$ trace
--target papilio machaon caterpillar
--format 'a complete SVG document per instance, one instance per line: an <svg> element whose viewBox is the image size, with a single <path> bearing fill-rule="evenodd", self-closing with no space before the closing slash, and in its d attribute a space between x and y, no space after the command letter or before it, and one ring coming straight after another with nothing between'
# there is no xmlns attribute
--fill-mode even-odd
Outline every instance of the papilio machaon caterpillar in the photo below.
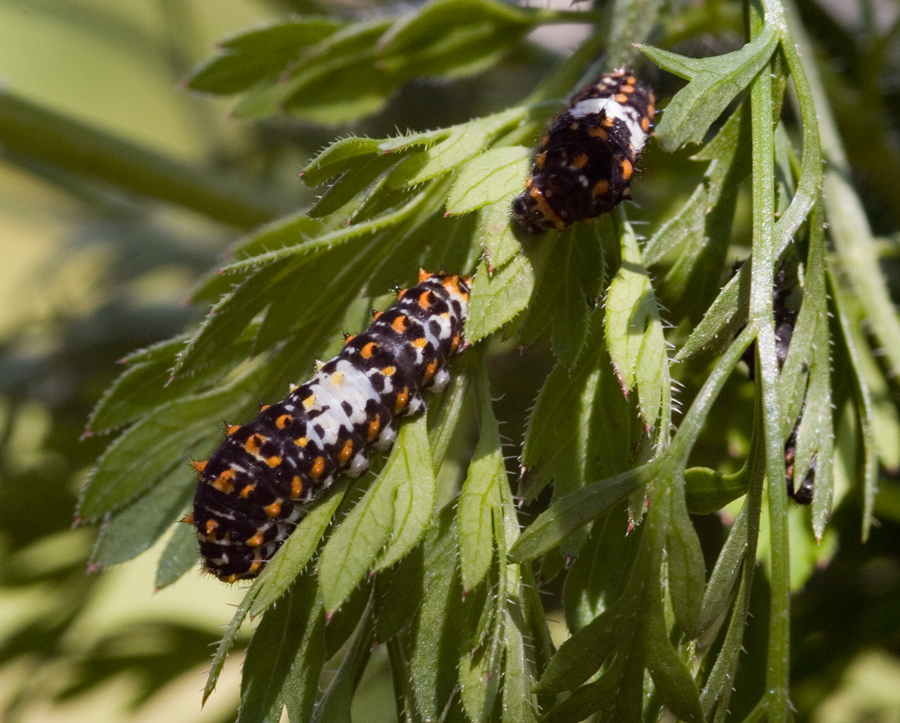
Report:
<svg viewBox="0 0 900 723"><path fill-rule="evenodd" d="M421 390L440 391L450 380L445 361L460 349L471 277L420 273L418 286L400 291L395 306L379 314L362 334L348 337L340 354L319 366L311 380L293 389L284 401L261 408L258 417L243 425L227 426L225 440L207 461L191 463L200 475L192 514L186 519L196 527L205 568L226 583L256 576L288 537L303 514L303 505L322 495L342 475L358 477L368 469L368 448L387 449L395 438L394 418L418 414L425 408Z"/></svg>
<svg viewBox="0 0 900 723"><path fill-rule="evenodd" d="M538 234L552 227L562 230L575 221L589 219L608 212L630 195L630 182L637 159L648 139L655 112L655 98L649 87L639 81L627 70L622 68L603 75L577 95L568 108L554 119L540 142L534 161L532 176L526 180L526 188L512 203L512 215L526 232Z"/></svg>

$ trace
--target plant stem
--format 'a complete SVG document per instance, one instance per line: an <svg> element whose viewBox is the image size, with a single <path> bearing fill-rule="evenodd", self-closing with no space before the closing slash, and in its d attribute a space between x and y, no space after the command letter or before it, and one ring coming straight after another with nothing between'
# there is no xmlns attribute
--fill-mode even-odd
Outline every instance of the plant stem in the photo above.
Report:
<svg viewBox="0 0 900 723"><path fill-rule="evenodd" d="M780 401L778 391L778 368L773 308L774 267L776 260L774 217L776 206L774 182L774 139L771 65L764 67L751 85L752 167L752 205L753 251L751 272L750 323L757 328L758 379L763 408L762 421L769 510L771 570L771 599L766 684L768 720L772 723L788 721L790 568L784 460ZM758 34L764 22L760 7L750 7L751 34Z"/></svg>
<svg viewBox="0 0 900 723"><path fill-rule="evenodd" d="M180 162L6 92L0 92L0 143L14 153L70 172L102 181L127 191L177 204L205 215L217 221L242 228L251 228L289 211L289 203L273 199L274 193L267 193L207 171Z"/></svg>

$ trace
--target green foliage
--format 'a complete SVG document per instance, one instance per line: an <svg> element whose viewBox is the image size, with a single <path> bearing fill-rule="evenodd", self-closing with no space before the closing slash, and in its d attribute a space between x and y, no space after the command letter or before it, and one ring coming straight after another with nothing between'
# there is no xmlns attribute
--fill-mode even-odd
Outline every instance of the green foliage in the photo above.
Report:
<svg viewBox="0 0 900 723"><path fill-rule="evenodd" d="M245 594L217 647L203 695L211 696L248 620L258 618L243 665L238 721L348 721L381 654L388 660L378 684L392 685L398 721L636 721L671 717L692 722L792 719L791 595L812 573L816 542L852 526L872 537L875 513L899 519L896 486L877 497L878 480L900 464L898 388L900 326L865 198L858 192L811 42L791 1L747 2L745 37L732 51L701 59L682 55L683 41L733 29L709 2L701 12L627 0L597 4L602 12L526 9L493 0L436 0L409 12L356 20L320 12L266 24L229 38L184 81L192 91L239 96L232 112L240 119L368 127L410 78L461 79L527 69L544 79L527 99L462 120L449 106L444 127L376 138L353 134L330 142L304 165L301 181L320 195L300 212L285 216L255 185L239 211L223 213L232 188L199 173L183 174L182 205L238 227L268 221L232 246L221 267L197 281L191 299L211 306L203 320L178 319L127 342L144 347L122 358L126 370L113 382L93 370L91 389L107 388L88 419L90 432L114 434L80 489L77 518L99 524L96 542L83 556L96 570L128 561L171 533L157 566L156 586L169 586L194 569L199 553L191 527L181 523L196 485L187 461L206 457L221 441L221 423L244 421L340 348L344 332L357 333L392 288L410 283L419 268L474 274L464 353L452 362L453 381L420 418L403 423L390 455L375 461L376 476L344 482L318 501ZM606 219L533 238L523 236L509 216L510 201L523 188L536 138L563 103L601 50L655 79L665 108L634 191L653 208L620 207ZM79 172L132 193L171 200L165 181L180 169L9 97L0 100L0 124L13 152L44 164L40 135L66 147L58 168L69 169L100 146L105 163ZM539 25L604 20L571 56L548 63L523 38ZM798 513L785 491L787 439L795 485L815 471L815 496L808 513ZM156 686L207 656L205 635L183 630L178 644L189 652ZM776 324L777 302L797 313L788 350ZM58 646L82 599L46 634ZM25 527L9 524L13 552L30 549ZM562 612L569 632L551 639L549 617ZM15 420L16 384L4 388ZM75 563L46 579L74 578ZM101 674L75 684L99 686ZM210 261L190 266L195 278Z"/></svg>

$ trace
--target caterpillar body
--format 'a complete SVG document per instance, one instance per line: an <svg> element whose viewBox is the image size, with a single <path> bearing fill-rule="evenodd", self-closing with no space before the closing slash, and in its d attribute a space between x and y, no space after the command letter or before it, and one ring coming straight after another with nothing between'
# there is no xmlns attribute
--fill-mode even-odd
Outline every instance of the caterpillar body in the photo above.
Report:
<svg viewBox="0 0 900 723"><path fill-rule="evenodd" d="M348 337L340 354L320 366L311 380L293 389L284 401L261 408L259 415L248 424L228 426L223 444L204 462L192 462L200 477L192 514L186 519L195 526L205 569L227 583L256 576L288 537L304 513L302 505L320 496L342 475L358 477L368 469L368 448L387 449L395 439L394 419L423 412L422 390L441 391L450 380L445 361L460 349L471 277L420 273L418 285L400 292L395 306L379 314L362 334Z"/></svg>
<svg viewBox="0 0 900 723"><path fill-rule="evenodd" d="M620 69L603 75L577 95L569 107L555 118L541 141L535 158L531 177L526 180L526 188L512 203L512 215L527 233L538 234L552 227L562 230L575 221L589 219L608 212L630 195L630 182L637 159L646 144L655 113L655 98L649 87L638 81L628 70Z"/></svg>

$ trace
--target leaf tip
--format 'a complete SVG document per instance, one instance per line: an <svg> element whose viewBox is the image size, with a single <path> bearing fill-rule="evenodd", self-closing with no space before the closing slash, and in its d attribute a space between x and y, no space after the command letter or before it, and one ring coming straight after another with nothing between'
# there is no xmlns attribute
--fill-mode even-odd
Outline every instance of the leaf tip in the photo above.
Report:
<svg viewBox="0 0 900 723"><path fill-rule="evenodd" d="M90 426L86 426L79 438L79 441L84 441L90 437L94 436L94 432Z"/></svg>

